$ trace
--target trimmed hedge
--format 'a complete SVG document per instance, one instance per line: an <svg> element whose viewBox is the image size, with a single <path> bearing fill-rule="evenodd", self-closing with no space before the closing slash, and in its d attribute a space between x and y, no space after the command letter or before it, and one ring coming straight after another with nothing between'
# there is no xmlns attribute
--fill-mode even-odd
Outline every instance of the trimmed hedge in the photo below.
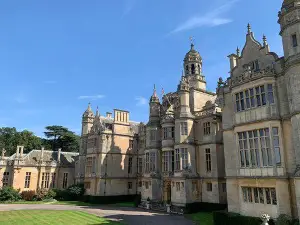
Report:
<svg viewBox="0 0 300 225"><path fill-rule="evenodd" d="M111 204L125 202L134 202L135 199L138 198L137 195L127 195L109 196L94 196L84 195L82 201L94 204Z"/></svg>
<svg viewBox="0 0 300 225"><path fill-rule="evenodd" d="M190 214L200 212L210 212L224 210L227 208L227 204L210 203L202 202L193 202L195 203L190 203L186 204L184 212L186 214Z"/></svg>

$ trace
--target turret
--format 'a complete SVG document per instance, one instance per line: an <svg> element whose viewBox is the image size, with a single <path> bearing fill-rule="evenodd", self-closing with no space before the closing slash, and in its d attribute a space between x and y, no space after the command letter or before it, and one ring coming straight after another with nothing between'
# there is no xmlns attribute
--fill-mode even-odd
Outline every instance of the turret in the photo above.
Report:
<svg viewBox="0 0 300 225"><path fill-rule="evenodd" d="M192 113L191 115L189 96L190 95L189 90L189 84L187 78L183 75L182 75L180 83L178 86L178 90L180 101L180 117L192 117Z"/></svg>
<svg viewBox="0 0 300 225"><path fill-rule="evenodd" d="M93 125L94 117L93 111L92 111L90 103L89 102L87 110L84 113L82 117L82 135L87 135L89 133L92 126Z"/></svg>
<svg viewBox="0 0 300 225"><path fill-rule="evenodd" d="M148 119L153 120L159 120L160 112L160 102L156 92L156 88L154 84L154 86L153 93L150 99L149 105L150 107L150 118Z"/></svg>

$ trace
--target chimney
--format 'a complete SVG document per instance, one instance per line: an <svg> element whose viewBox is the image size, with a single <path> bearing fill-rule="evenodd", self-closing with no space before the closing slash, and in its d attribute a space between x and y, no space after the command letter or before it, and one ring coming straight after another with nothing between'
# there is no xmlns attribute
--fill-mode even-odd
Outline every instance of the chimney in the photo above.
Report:
<svg viewBox="0 0 300 225"><path fill-rule="evenodd" d="M19 158L20 154L20 146L17 146L16 154L16 158Z"/></svg>
<svg viewBox="0 0 300 225"><path fill-rule="evenodd" d="M61 148L59 148L58 151L57 162L60 163L61 152Z"/></svg>
<svg viewBox="0 0 300 225"><path fill-rule="evenodd" d="M112 113L108 112L106 112L106 117L108 118L112 118Z"/></svg>
<svg viewBox="0 0 300 225"><path fill-rule="evenodd" d="M43 161L44 151L44 147L42 147L41 150L41 159L39 160Z"/></svg>
<svg viewBox="0 0 300 225"><path fill-rule="evenodd" d="M20 146L20 157L23 157L23 154L24 146Z"/></svg>
<svg viewBox="0 0 300 225"><path fill-rule="evenodd" d="M230 60L230 70L231 70L235 67L237 66L237 60L238 56L234 54L229 55L228 57Z"/></svg>

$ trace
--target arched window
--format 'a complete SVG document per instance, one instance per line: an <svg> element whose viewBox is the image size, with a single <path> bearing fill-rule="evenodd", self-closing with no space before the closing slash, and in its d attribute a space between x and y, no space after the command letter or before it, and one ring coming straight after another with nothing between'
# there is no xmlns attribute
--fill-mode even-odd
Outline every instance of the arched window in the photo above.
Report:
<svg viewBox="0 0 300 225"><path fill-rule="evenodd" d="M189 72L189 69L187 64L186 66L186 74L190 73Z"/></svg>
<svg viewBox="0 0 300 225"><path fill-rule="evenodd" d="M195 67L193 63L191 66L191 73L194 74L195 74Z"/></svg>

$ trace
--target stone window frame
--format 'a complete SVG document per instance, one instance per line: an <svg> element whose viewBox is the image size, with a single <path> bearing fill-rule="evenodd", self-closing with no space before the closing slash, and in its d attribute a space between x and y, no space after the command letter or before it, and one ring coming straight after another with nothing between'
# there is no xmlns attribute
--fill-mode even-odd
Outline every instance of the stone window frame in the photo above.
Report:
<svg viewBox="0 0 300 225"><path fill-rule="evenodd" d="M271 124L270 126L266 127L259 128L254 130L248 130L240 132L237 132L237 143L236 143L239 154L239 158L240 168L271 168L275 166L280 167L282 166L282 154L281 149L282 151L281 140L282 138L280 134L280 128L278 124ZM247 143L247 148L242 148L240 141ZM249 164L247 167L246 160L246 154L248 154L249 160ZM240 138L242 134L246 134L246 139L242 139ZM242 164L242 157L243 157L245 162L246 163Z"/></svg>
<svg viewBox="0 0 300 225"><path fill-rule="evenodd" d="M210 148L206 148L205 151L206 167L206 172L210 173L212 170L211 154L211 150Z"/></svg>
<svg viewBox="0 0 300 225"><path fill-rule="evenodd" d="M128 182L127 186L128 190L132 190L133 188L133 182Z"/></svg>
<svg viewBox="0 0 300 225"><path fill-rule="evenodd" d="M55 173L51 173L51 182L50 186L51 188L55 188L56 178L56 173L54 172Z"/></svg>
<svg viewBox="0 0 300 225"><path fill-rule="evenodd" d="M248 110L275 104L275 87L273 83L264 83L264 84L253 87L233 94L235 97L235 111L236 113L243 112Z"/></svg>
<svg viewBox="0 0 300 225"><path fill-rule="evenodd" d="M149 140L152 141L156 141L157 137L156 136L156 130L152 129L148 132L150 132L149 135Z"/></svg>
<svg viewBox="0 0 300 225"><path fill-rule="evenodd" d="M174 139L174 136L175 130L174 126L170 127L164 127L163 130L163 140L167 140Z"/></svg>
<svg viewBox="0 0 300 225"><path fill-rule="evenodd" d="M138 157L138 173L141 173L139 174L143 173L143 157Z"/></svg>
<svg viewBox="0 0 300 225"><path fill-rule="evenodd" d="M298 38L296 33L292 33L294 34L291 34L291 42L293 48L294 46L294 48L298 46Z"/></svg>
<svg viewBox="0 0 300 225"><path fill-rule="evenodd" d="M180 122L180 131L181 135L188 135L188 122Z"/></svg>
<svg viewBox="0 0 300 225"><path fill-rule="evenodd" d="M150 152L146 152L145 155L145 172L148 173L150 172Z"/></svg>
<svg viewBox="0 0 300 225"><path fill-rule="evenodd" d="M180 171L186 169L189 165L189 153L188 148L176 148L175 151L175 169L176 171Z"/></svg>
<svg viewBox="0 0 300 225"><path fill-rule="evenodd" d="M8 186L9 184L9 173L10 172L7 171L3 172L2 185L3 186Z"/></svg>
<svg viewBox="0 0 300 225"><path fill-rule="evenodd" d="M29 188L30 187L31 173L32 172L26 172L25 177L24 189L25 188Z"/></svg>
<svg viewBox="0 0 300 225"><path fill-rule="evenodd" d="M62 185L63 189L67 188L68 186L68 174L66 171L63 175L63 181Z"/></svg>
<svg viewBox="0 0 300 225"><path fill-rule="evenodd" d="M133 139L129 139L129 149L133 149L134 147L134 140Z"/></svg>
<svg viewBox="0 0 300 225"><path fill-rule="evenodd" d="M131 155L128 159L128 174L132 174L133 170L133 158Z"/></svg>
<svg viewBox="0 0 300 225"><path fill-rule="evenodd" d="M211 122L204 122L203 125L203 130L204 136L212 134L211 133Z"/></svg>
<svg viewBox="0 0 300 225"><path fill-rule="evenodd" d="M253 187L243 186L242 188L241 186L241 191L243 202L250 204L256 204L273 205L277 205L278 203L276 193L276 188L274 187Z"/></svg>
<svg viewBox="0 0 300 225"><path fill-rule="evenodd" d="M212 192L213 187L211 186L213 186L212 183L213 182L206 182L206 191L208 192Z"/></svg>
<svg viewBox="0 0 300 225"><path fill-rule="evenodd" d="M43 172L42 175L41 188L45 188L47 189L49 188L50 180L50 173L48 172Z"/></svg>

